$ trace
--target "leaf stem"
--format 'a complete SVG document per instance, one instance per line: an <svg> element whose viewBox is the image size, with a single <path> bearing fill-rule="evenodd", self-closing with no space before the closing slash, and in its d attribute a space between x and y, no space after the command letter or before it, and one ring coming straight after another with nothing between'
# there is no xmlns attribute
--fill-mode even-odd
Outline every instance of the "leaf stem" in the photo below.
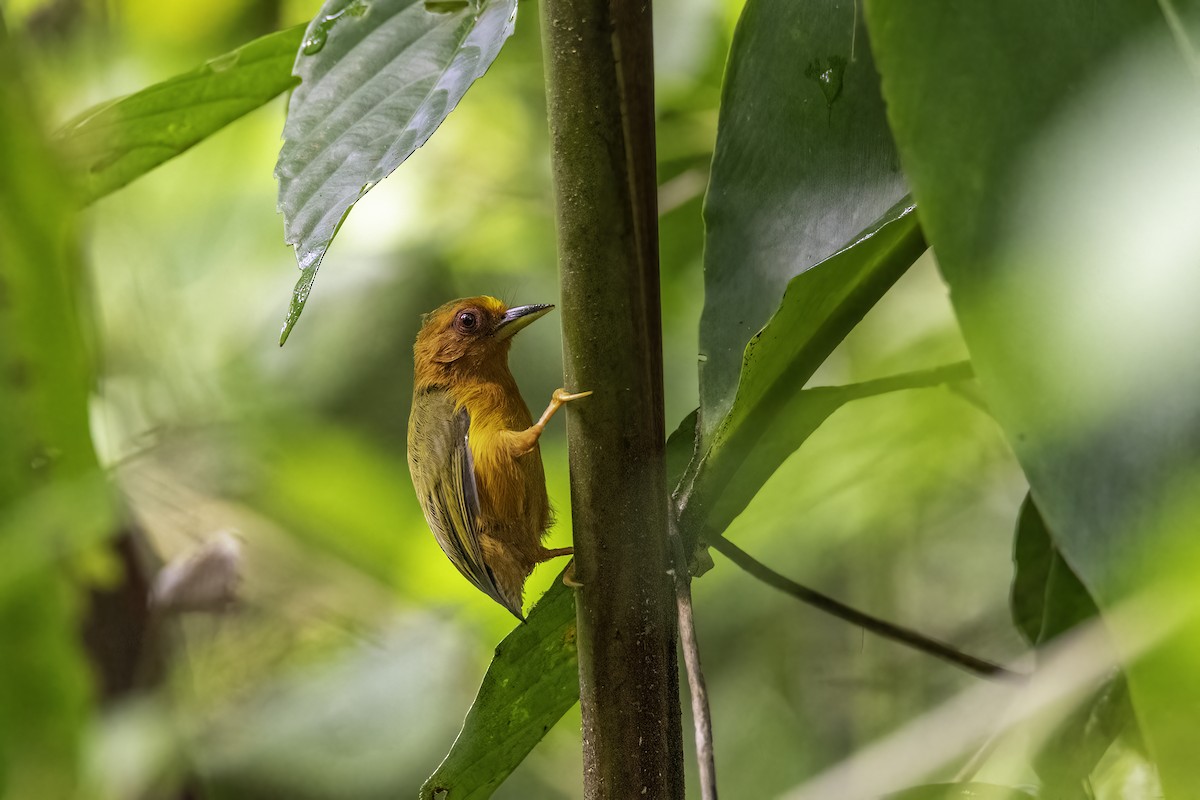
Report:
<svg viewBox="0 0 1200 800"><path fill-rule="evenodd" d="M744 570L765 583L825 613L856 625L881 637L901 644L944 661L980 677L1003 681L1024 680L1028 675L963 652L947 644L910 629L880 619L846 605L828 596L804 586L780 574L758 561L724 537L716 537L708 544Z"/></svg>

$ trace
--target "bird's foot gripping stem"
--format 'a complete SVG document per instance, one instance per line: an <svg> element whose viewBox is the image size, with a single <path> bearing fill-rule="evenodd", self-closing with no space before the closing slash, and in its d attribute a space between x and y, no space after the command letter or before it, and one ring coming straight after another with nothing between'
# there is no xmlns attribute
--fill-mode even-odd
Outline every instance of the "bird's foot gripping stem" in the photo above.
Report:
<svg viewBox="0 0 1200 800"><path fill-rule="evenodd" d="M531 426L523 431L511 433L512 451L517 456L524 455L532 450L549 421L562 406L569 402L590 396L594 392L590 391L571 393L562 388L554 390L550 403L539 419Z"/></svg>
<svg viewBox="0 0 1200 800"><path fill-rule="evenodd" d="M574 589L582 588L584 584L577 580L576 575L576 564L573 557L562 574L562 578L563 584L568 587Z"/></svg>
<svg viewBox="0 0 1200 800"><path fill-rule="evenodd" d="M534 427L540 426L544 427L551 417L564 405L569 402L587 397L593 394L593 391L588 391L576 393L569 393L563 388L559 388L554 391L549 405Z"/></svg>
<svg viewBox="0 0 1200 800"><path fill-rule="evenodd" d="M544 549L538 559L539 563L554 558L562 556L574 556L573 547L563 547L565 548ZM581 588L583 584L579 582L575 579L575 562L573 557L562 574L563 584L571 588Z"/></svg>

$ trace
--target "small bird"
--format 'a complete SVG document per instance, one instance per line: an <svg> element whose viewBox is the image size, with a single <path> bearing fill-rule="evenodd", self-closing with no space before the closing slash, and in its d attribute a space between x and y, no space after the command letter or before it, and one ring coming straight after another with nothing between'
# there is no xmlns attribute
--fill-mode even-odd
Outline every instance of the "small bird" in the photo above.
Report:
<svg viewBox="0 0 1200 800"><path fill-rule="evenodd" d="M482 296L451 301L425 316L414 346L414 392L408 430L408 461L414 488L434 537L454 566L472 583L523 621L523 585L537 563L573 552L572 548L546 549L541 542L552 522L538 440L553 414L566 403L592 394L556 390L542 415L535 424L509 369L508 357L513 335L553 309L552 305L528 305L509 308L495 298Z"/></svg>

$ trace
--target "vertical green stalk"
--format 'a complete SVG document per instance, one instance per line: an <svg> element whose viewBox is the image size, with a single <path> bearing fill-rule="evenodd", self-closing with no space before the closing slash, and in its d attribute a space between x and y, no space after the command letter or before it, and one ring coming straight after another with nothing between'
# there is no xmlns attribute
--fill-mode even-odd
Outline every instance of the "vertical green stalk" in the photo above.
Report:
<svg viewBox="0 0 1200 800"><path fill-rule="evenodd" d="M544 0L541 6L558 234L566 388L596 394L570 407L568 415L574 540L576 549L577 609L586 798L683 798L683 780L675 612L671 582L667 526L653 102L653 61L650 4L605 0Z"/></svg>

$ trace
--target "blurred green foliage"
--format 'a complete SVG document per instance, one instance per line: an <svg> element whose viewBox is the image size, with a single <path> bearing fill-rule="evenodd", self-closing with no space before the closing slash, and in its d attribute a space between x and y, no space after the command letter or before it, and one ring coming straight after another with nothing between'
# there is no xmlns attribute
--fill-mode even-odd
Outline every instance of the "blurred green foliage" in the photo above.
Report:
<svg viewBox="0 0 1200 800"><path fill-rule="evenodd" d="M1044 15L1042 4L1016 2L969 12L947 0L925 1L917 13L868 0L867 10L897 144L990 407L1016 452L1061 558L1104 611L1150 753L1155 754L1167 796L1188 796L1200 783L1200 766L1194 757L1194 717L1178 709L1200 707L1200 687L1184 677L1200 670L1200 617L1194 590L1200 422L1194 399L1200 380L1196 316L1178 298L1200 291L1200 250L1189 218L1177 211L1200 201L1193 179L1200 162L1189 143L1200 133L1200 108L1197 104L1196 7L1163 2L1061 3ZM1043 639L1065 627L1080 611L1046 609ZM1078 23L1082 14L1093 20L1082 36Z"/></svg>
<svg viewBox="0 0 1200 800"><path fill-rule="evenodd" d="M408 484L403 443L411 376L411 344L422 313L455 296L490 293L512 302L554 302L557 287L537 14L522 4L515 33L483 80L420 151L358 203L328 254L321 289L285 349L275 347L278 320L295 278L293 254L283 244L272 176L285 104L278 98L77 216L41 135L93 105L189 71L220 54L313 17L316 2L14 0L1 5L14 42L2 44L0 161L0 503L0 797L146 798L198 781L218 797L374 798L413 795L447 751L510 619L458 577L432 541ZM1026 651L1007 610L1012 532L1027 485L1003 435L969 386L861 398L840 408L776 471L724 532L783 572L872 612L1002 661ZM777 796L940 704L973 679L805 608L718 561L695 589L699 633L713 707L719 776L737 797ZM742 4L736 0L656 3L663 315L668 426L696 409L704 230L701 206L716 136L723 69ZM129 516L149 539L148 566L182 557L231 528L245 545L240 612L164 623L159 635L177 657L161 685L141 697L97 708L76 636L88 587L114 580L112 567L93 545L116 526L92 442ZM906 272L812 376L814 385L849 384L963 359L967 355L935 263L927 257ZM963 245L942 255L963 263L976 226L1001 216L971 155L999 126L951 110L944 129L956 154L943 191L910 156L926 232ZM580 795L578 715L571 711L496 792L497 797L571 798ZM559 340L550 325L523 332L513 351L513 372L533 406L561 382ZM1157 780L1139 744L1124 739L1106 751L1089 784L1098 799L1131 786L1151 797ZM1025 749L1001 746L974 775L956 778L956 763L927 780L973 780L1018 787L1037 780ZM543 444L550 495L559 513L551 547L571 541L563 426L553 425ZM1169 651L1144 666L1141 692L1163 710L1191 659ZM999 110L1020 106L1038 80L1014 81L1001 69ZM798 101L829 113L827 86L792 75ZM910 119L899 93L890 96L893 130ZM534 598L556 579L543 567L528 586ZM1170 531L1189 518L1187 496L1171 508ZM1184 586L1189 558L1180 558L1168 576ZM1037 753L1046 731L1017 729ZM45 292L27 307L13 290ZM1190 720L1159 720L1168 735ZM947 102L934 91L912 102ZM975 191L984 203L959 207Z"/></svg>
<svg viewBox="0 0 1200 800"><path fill-rule="evenodd" d="M16 55L0 26L0 134L0 310L0 545L6 554L0 582L0 797L65 797L75 790L82 734L92 690L76 628L79 623L77 577L59 567L64 563L77 569L113 524L108 497L90 440L86 407L91 380L91 350L83 327L88 297L84 294L69 195L42 134L32 93L26 84Z"/></svg>

